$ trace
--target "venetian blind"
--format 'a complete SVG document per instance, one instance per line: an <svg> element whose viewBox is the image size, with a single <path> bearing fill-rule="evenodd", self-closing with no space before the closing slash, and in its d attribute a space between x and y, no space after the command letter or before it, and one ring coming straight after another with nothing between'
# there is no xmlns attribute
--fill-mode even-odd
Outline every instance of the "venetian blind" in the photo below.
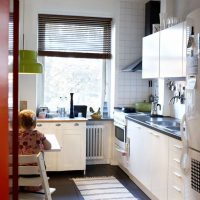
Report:
<svg viewBox="0 0 200 200"><path fill-rule="evenodd" d="M38 19L38 54L41 56L49 56L66 57L89 58L111 58L111 18L82 17L78 16L49 15L45 14L39 14Z"/></svg>
<svg viewBox="0 0 200 200"><path fill-rule="evenodd" d="M9 55L12 55L13 53L13 40L14 42L13 34L14 36L13 29L14 31L13 22L13 13L10 13L9 16L9 43L8 41L9 49Z"/></svg>

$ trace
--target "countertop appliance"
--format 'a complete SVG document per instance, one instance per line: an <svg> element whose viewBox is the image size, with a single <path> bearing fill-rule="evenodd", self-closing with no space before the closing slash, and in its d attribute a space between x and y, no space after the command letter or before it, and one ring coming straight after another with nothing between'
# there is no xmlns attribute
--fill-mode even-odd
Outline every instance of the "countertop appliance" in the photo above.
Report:
<svg viewBox="0 0 200 200"><path fill-rule="evenodd" d="M193 44L186 44L187 48L187 53L186 60L187 58L186 67L187 74L186 79L186 89L185 114L183 117L181 125L181 130L183 145L182 155L181 162L181 167L185 175L184 180L184 189L185 193L184 195L184 199L189 200L200 200L200 41L200 21L199 23L200 15L200 8L191 13L187 16L186 21L187 43L191 41L191 37L194 37Z"/></svg>

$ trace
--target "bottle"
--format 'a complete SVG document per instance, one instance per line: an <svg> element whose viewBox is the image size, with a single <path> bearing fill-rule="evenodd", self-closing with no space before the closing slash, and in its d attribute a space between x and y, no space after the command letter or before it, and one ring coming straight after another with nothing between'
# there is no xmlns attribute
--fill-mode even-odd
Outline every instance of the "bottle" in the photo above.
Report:
<svg viewBox="0 0 200 200"><path fill-rule="evenodd" d="M154 96L151 94L149 97L149 101L150 103L154 101Z"/></svg>
<svg viewBox="0 0 200 200"><path fill-rule="evenodd" d="M73 99L73 94L75 93L70 93L70 113L69 118L74 118L74 112Z"/></svg>
<svg viewBox="0 0 200 200"><path fill-rule="evenodd" d="M108 106L106 101L105 100L103 107L103 118L108 118Z"/></svg>

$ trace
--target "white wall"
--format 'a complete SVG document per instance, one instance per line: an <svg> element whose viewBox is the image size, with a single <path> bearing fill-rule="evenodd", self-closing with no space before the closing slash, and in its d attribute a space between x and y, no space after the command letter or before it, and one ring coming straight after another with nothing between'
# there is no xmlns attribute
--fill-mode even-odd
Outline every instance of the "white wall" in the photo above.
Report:
<svg viewBox="0 0 200 200"><path fill-rule="evenodd" d="M119 27L118 51L118 65L116 65L116 80L115 84L116 88L115 101L115 106L131 106L135 102L147 100L149 95L148 82L147 80L142 80L141 76L141 72L122 72L121 69L122 69L136 60L141 57L142 53L142 39L144 35L145 23L145 4L140 1L136 2L132 1L121 1L120 4Z"/></svg>
<svg viewBox="0 0 200 200"><path fill-rule="evenodd" d="M192 11L197 8L200 8L200 0L161 0L161 12L166 13L170 16L174 16L179 18L183 21L185 20L187 15Z"/></svg>
<svg viewBox="0 0 200 200"><path fill-rule="evenodd" d="M136 101L142 100L147 97L143 95L147 88L146 81L141 80L141 73L123 73L119 70L141 56L142 40L144 33L144 3L146 0L92 0L20 0L20 46L22 49L22 33L24 33L25 39L24 45L25 49L37 50L37 19L38 13L58 14L65 15L96 16L95 17L112 17L115 30L114 45L114 54L112 62L114 77L116 77L116 81L112 87L115 88L115 103L113 100L113 105L117 106L122 105L129 105ZM30 76L20 76L19 86L20 90L19 94L20 100L28 100L28 108L35 110L37 105L37 83L36 85L37 77L33 78L32 76L39 76L37 75Z"/></svg>

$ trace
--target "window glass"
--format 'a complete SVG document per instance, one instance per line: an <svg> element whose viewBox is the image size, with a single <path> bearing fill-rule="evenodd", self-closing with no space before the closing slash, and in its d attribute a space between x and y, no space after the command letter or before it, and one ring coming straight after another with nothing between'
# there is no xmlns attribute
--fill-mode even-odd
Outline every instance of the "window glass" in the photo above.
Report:
<svg viewBox="0 0 200 200"><path fill-rule="evenodd" d="M104 99L104 90L105 86L103 74L104 74L104 59L73 58L69 58L57 57L45 57L44 60L45 65L44 88L44 105L48 106L52 110L57 110L57 106L58 107L62 106L67 108L69 115L70 96L70 92L74 92L74 105L87 105L89 109L90 106L97 110L102 104L102 99Z"/></svg>

